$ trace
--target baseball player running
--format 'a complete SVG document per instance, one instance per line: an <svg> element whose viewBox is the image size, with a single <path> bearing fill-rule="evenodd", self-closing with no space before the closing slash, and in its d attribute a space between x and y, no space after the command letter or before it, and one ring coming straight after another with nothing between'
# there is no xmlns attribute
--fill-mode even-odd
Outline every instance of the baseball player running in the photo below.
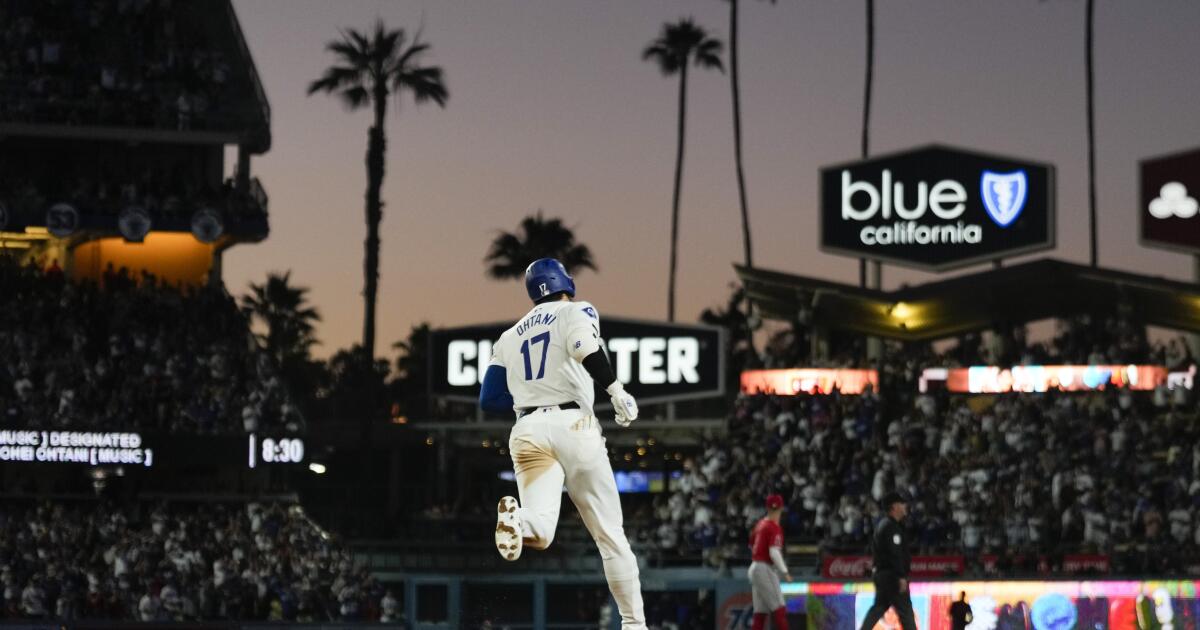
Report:
<svg viewBox="0 0 1200 630"><path fill-rule="evenodd" d="M765 505L769 513L757 523L751 534L752 561L748 573L751 584L753 609L752 630L764 630L768 614L772 615L774 630L788 630L785 605L780 580L781 576L790 582L791 577L783 558L783 531L780 522L784 507L783 497L777 493L766 497Z"/></svg>
<svg viewBox="0 0 1200 630"><path fill-rule="evenodd" d="M480 403L484 409L496 412L515 411L517 418L508 442L521 501L507 495L499 501L495 541L499 554L509 561L518 559L524 546L543 551L552 543L557 525L563 484L600 552L608 585L619 609L623 629L642 630L646 628L637 562L623 530L622 510L602 432L593 410L593 381L603 384L612 401L617 423L626 428L638 415L638 406L615 376L601 344L599 319L595 308L585 301L573 301L575 284L559 260L539 259L526 268L526 289L535 306L493 344L493 354L482 385Z"/></svg>

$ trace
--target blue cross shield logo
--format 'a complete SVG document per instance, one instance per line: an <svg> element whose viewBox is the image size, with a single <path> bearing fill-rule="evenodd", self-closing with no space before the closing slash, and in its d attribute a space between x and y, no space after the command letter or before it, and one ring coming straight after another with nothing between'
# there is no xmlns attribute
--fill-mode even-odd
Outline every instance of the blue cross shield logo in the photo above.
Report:
<svg viewBox="0 0 1200 630"><path fill-rule="evenodd" d="M981 196L986 210L994 222L1000 227L1008 227L1020 214L1025 204L1027 195L1027 177L1024 169L1008 173L998 173L990 171L984 171L981 178Z"/></svg>

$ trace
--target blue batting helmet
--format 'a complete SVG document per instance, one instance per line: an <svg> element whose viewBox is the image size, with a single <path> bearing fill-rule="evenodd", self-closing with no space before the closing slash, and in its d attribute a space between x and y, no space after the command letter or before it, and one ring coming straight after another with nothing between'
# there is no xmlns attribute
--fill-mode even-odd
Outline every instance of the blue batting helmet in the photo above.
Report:
<svg viewBox="0 0 1200 630"><path fill-rule="evenodd" d="M526 268L525 282L529 298L535 302L553 293L564 292L573 298L575 294L575 286L572 278L560 261L552 258L544 258L535 261Z"/></svg>

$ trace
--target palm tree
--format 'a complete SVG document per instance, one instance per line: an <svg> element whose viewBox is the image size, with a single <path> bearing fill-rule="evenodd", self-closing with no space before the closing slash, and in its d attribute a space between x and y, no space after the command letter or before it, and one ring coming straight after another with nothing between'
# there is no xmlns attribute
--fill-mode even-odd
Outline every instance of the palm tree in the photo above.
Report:
<svg viewBox="0 0 1200 630"><path fill-rule="evenodd" d="M290 281L290 271L282 274L270 273L263 284L250 284L250 293L241 297L241 310L249 318L260 322L266 327L266 333L256 335L269 354L281 365L297 359L307 360L313 345L318 342L314 334L314 324L322 320L319 312L307 303L308 288L291 286Z"/></svg>
<svg viewBox="0 0 1200 630"><path fill-rule="evenodd" d="M1094 120L1094 68L1093 61L1094 41L1093 37L1094 19L1094 0L1086 0L1085 12L1086 28L1085 44L1086 52L1086 93L1088 165L1090 252L1090 265L1094 267L1098 266L1096 196L1095 181L1095 143Z"/></svg>
<svg viewBox="0 0 1200 630"><path fill-rule="evenodd" d="M691 18L685 18L676 23L665 24L659 36L646 47L642 54L643 59L656 62L664 76L680 75L678 130L678 142L672 210L668 298L668 321L674 321L675 307L679 207L685 140L687 73L689 63L694 63L698 68L724 71L720 55L723 45L718 39L710 37L705 29L696 25Z"/></svg>
<svg viewBox="0 0 1200 630"><path fill-rule="evenodd" d="M311 359L311 348L318 343L315 334L315 323L322 321L319 312L308 303L308 288L291 286L290 271L283 274L271 273L263 284L250 284L250 292L241 297L241 311L251 323L256 321L264 326L266 333L254 335L275 363L287 387L306 415L314 414L315 396L325 379L325 367L322 361Z"/></svg>
<svg viewBox="0 0 1200 630"><path fill-rule="evenodd" d="M729 47L731 89L732 95L735 162L742 222L745 260L745 266L753 268L751 235L749 222L747 196L744 178L742 151L738 48L739 34L738 27L738 12L739 0L728 0L730 8ZM773 5L776 0L770 0Z"/></svg>
<svg viewBox="0 0 1200 630"><path fill-rule="evenodd" d="M585 244L577 243L572 228L567 228L559 218L545 219L540 209L535 215L526 216L514 233L502 232L494 239L485 258L488 276L498 280L522 278L527 266L535 260L548 257L558 259L571 274L583 269L598 270L590 250Z"/></svg>
<svg viewBox="0 0 1200 630"><path fill-rule="evenodd" d="M407 339L395 342L392 347L398 354L395 363L394 377L389 385L395 400L400 406L399 411L410 418L419 418L428 417L429 411L428 401L430 356L429 339L431 328L427 321L412 326Z"/></svg>
<svg viewBox="0 0 1200 630"><path fill-rule="evenodd" d="M866 47L865 86L861 144L861 158L865 160L869 155L869 134L873 81L874 51L874 0L866 0ZM859 263L860 286L867 287L867 262L866 258L860 258Z"/></svg>
<svg viewBox="0 0 1200 630"><path fill-rule="evenodd" d="M749 304L744 287L737 285L731 285L731 293L724 307L713 307L704 309L698 318L701 323L725 328L729 333L726 349L726 396L732 400L739 390L740 373L744 370L758 367L758 359L753 342L753 331L749 321L750 317Z"/></svg>
<svg viewBox="0 0 1200 630"><path fill-rule="evenodd" d="M387 29L382 21L377 21L373 33L368 35L352 29L342 31L340 40L329 42L326 47L337 59L337 63L327 68L321 78L311 83L306 91L310 96L317 92L336 93L350 110L357 110L369 104L373 110L373 123L369 130L367 154L367 186L365 210L367 229L364 268L364 319L362 355L370 363L374 358L380 239L379 228L382 217L381 189L384 177L386 144L385 121L389 96L409 91L417 104L433 101L443 108L449 96L440 67L421 65L421 58L429 49L429 45L420 42L418 37L409 42L404 29Z"/></svg>

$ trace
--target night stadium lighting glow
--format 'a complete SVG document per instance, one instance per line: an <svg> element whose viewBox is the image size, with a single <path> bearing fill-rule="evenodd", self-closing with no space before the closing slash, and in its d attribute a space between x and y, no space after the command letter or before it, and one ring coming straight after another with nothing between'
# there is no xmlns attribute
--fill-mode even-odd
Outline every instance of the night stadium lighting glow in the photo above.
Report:
<svg viewBox="0 0 1200 630"><path fill-rule="evenodd" d="M0 240L17 241L42 241L47 240L51 237L45 233L34 233L8 232L0 231Z"/></svg>

